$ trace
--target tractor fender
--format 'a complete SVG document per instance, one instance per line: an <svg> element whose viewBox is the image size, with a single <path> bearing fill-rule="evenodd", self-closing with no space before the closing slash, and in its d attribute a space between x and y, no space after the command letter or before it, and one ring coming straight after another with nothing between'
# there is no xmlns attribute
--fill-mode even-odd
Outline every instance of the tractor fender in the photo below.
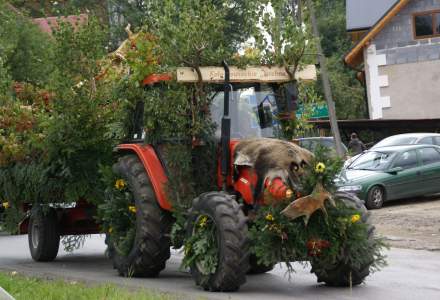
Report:
<svg viewBox="0 0 440 300"><path fill-rule="evenodd" d="M125 152L129 152L134 153L138 156L142 163L147 173L156 196L157 201L162 209L169 211L172 209L172 206L168 199L166 195L166 185L168 181L165 171L154 149L151 145L133 144L122 144L117 146L115 150L118 153Z"/></svg>
<svg viewBox="0 0 440 300"><path fill-rule="evenodd" d="M255 172L252 168L248 167L239 167L238 174L239 172L238 179L234 183L234 190L239 192L245 202L250 205L254 204L254 196L255 188L257 181L257 176Z"/></svg>

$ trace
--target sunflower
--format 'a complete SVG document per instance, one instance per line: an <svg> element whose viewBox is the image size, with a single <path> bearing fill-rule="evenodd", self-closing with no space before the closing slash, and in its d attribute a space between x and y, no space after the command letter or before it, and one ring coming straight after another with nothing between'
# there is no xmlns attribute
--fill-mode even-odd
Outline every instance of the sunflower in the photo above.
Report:
<svg viewBox="0 0 440 300"><path fill-rule="evenodd" d="M198 226L201 228L206 227L208 219L208 217L207 216L203 216L199 219Z"/></svg>
<svg viewBox="0 0 440 300"><path fill-rule="evenodd" d="M127 184L126 183L124 179L117 179L114 186L115 186L116 189L121 190L125 188Z"/></svg>
<svg viewBox="0 0 440 300"><path fill-rule="evenodd" d="M324 173L326 167L324 163L320 162L316 164L315 168L315 172L318 173Z"/></svg>
<svg viewBox="0 0 440 300"><path fill-rule="evenodd" d="M269 214L266 215L265 219L268 221L273 222L274 220L274 219L273 215L269 213Z"/></svg>
<svg viewBox="0 0 440 300"><path fill-rule="evenodd" d="M361 218L359 214L354 214L356 215L352 215L351 218L351 223L355 223L359 221L360 221Z"/></svg>
<svg viewBox="0 0 440 300"><path fill-rule="evenodd" d="M136 213L136 211L137 211L135 206L129 206L128 209L131 213Z"/></svg>

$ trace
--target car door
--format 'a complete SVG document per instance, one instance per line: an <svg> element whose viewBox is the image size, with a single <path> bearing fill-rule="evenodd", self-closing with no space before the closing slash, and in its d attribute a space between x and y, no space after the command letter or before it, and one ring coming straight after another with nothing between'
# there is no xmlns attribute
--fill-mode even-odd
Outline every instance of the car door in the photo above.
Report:
<svg viewBox="0 0 440 300"><path fill-rule="evenodd" d="M417 154L416 150L410 150L402 153L395 159L393 163L391 168L395 168L399 167L403 170L394 175L389 176L384 183L387 190L387 199L390 200L394 199L410 197L422 194L422 189L423 190L421 186L423 182L421 168Z"/></svg>
<svg viewBox="0 0 440 300"><path fill-rule="evenodd" d="M423 190L424 194L439 193L440 191L440 153L438 149L433 147L422 148L417 150L422 164Z"/></svg>

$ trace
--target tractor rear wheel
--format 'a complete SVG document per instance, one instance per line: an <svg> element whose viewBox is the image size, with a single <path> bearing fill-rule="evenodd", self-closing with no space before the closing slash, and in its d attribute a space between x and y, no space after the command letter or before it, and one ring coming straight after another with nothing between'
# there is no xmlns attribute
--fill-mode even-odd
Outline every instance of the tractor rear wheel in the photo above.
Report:
<svg viewBox="0 0 440 300"><path fill-rule="evenodd" d="M157 201L148 176L142 163L136 155L127 155L120 158L117 163L113 166L113 171L126 180L128 184L128 188L133 195L135 201L136 211L135 239L132 248L126 256L120 253L112 243L110 238L105 239L108 246L107 254L113 261L114 268L117 269L120 275L128 277L156 277L165 268L166 262L170 256L170 245L169 230L171 222L171 218L167 212L161 209Z"/></svg>
<svg viewBox="0 0 440 300"><path fill-rule="evenodd" d="M215 227L215 231L218 251L218 263L214 273L209 274L202 268L198 262L194 262L190 267L191 274L197 285L202 286L205 290L229 292L238 290L246 281L246 274L249 268L249 244L247 223L247 219L236 201L226 193L218 192L209 192L202 195L194 200L189 216L187 224L187 236L189 237L195 232L198 221L201 216L206 216L212 220Z"/></svg>
<svg viewBox="0 0 440 300"><path fill-rule="evenodd" d="M36 261L44 262L53 261L56 257L58 253L60 241L60 237L59 226L56 211L50 207L49 211L45 212L39 207L34 207L31 212L28 228L28 240L31 257Z"/></svg>
<svg viewBox="0 0 440 300"><path fill-rule="evenodd" d="M353 286L361 284L370 272L370 266L373 262L373 256L371 260L363 265L356 267L345 261L336 262L333 266L323 266L318 263L312 263L312 268L311 272L316 274L318 282L324 282L327 286L344 287ZM369 241L373 239L374 231L374 226L370 223L369 218L370 214L361 200L355 196L349 193L337 192L335 198L342 201L348 207L356 209L361 216L360 222L367 224L368 237Z"/></svg>

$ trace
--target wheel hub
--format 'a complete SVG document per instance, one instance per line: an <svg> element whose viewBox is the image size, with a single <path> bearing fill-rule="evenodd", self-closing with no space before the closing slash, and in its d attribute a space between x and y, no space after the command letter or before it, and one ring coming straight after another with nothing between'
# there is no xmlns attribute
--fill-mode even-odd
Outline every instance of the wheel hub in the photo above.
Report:
<svg viewBox="0 0 440 300"><path fill-rule="evenodd" d="M35 224L32 224L31 232L32 238L32 244L33 248L37 248L39 243L39 237L40 233L39 232L40 230L39 225L34 223Z"/></svg>
<svg viewBox="0 0 440 300"><path fill-rule="evenodd" d="M382 199L383 199L381 190L378 189L374 191L373 196L374 201L375 205L380 205L382 203Z"/></svg>

